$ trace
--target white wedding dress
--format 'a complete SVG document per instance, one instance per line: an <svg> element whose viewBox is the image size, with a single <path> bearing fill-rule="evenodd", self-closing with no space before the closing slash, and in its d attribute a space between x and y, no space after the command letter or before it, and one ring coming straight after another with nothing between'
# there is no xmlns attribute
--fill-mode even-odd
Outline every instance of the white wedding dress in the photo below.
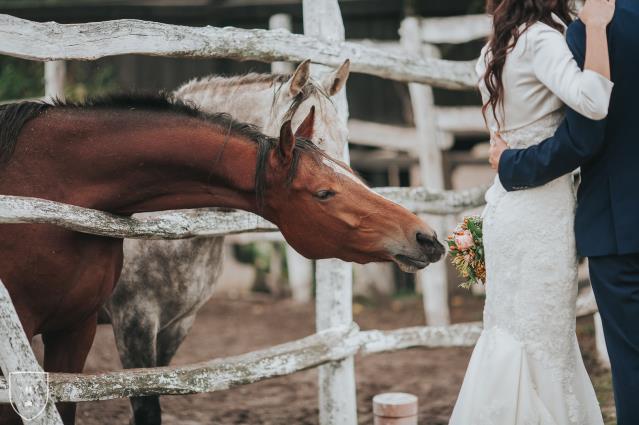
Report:
<svg viewBox="0 0 639 425"><path fill-rule="evenodd" d="M582 360L576 337L575 303L577 294L577 260L573 229L575 198L571 174L535 189L507 193L497 179L486 195L487 205L484 215L484 238L487 272L484 330L474 350L461 391L450 421L450 425L602 425L603 421L596 396ZM508 56L504 70L505 102L500 111L501 134L512 148L525 148L552 136L562 119L564 103L590 118L601 119L606 115L613 84L595 72L579 70L562 33L540 22L527 29ZM478 75L484 76L486 51L485 47L477 66ZM498 129L488 110L489 125L492 132ZM482 82L480 88L485 102L489 94Z"/></svg>

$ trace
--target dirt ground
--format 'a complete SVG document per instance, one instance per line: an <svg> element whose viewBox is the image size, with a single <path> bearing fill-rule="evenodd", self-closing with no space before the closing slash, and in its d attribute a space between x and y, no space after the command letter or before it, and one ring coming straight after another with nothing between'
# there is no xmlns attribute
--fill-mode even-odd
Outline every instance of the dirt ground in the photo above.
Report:
<svg viewBox="0 0 639 425"><path fill-rule="evenodd" d="M314 310L312 306L296 304L288 300L275 300L265 297L255 297L248 300L212 299L200 313L192 331L172 363L177 365L248 352L306 336L314 332ZM164 425L228 424L254 424L285 425L317 423L317 370L311 370L218 393L183 396L166 396L162 398ZM414 349L356 358L359 424L372 424L371 398L379 392L402 391L419 395L419 425L446 425L462 380L471 349L441 349L433 350ZM354 304L355 319L362 329L390 329L423 324L424 318L420 300L416 297L383 300L375 304ZM597 388L608 425L614 424L609 375L593 365L593 329L591 319L580 319L579 334L587 365ZM78 410L78 425L128 424L129 409L128 400L82 403ZM86 371L103 371L121 368L119 362L110 326L101 326L88 361ZM452 298L454 322L480 320L482 300L459 295Z"/></svg>

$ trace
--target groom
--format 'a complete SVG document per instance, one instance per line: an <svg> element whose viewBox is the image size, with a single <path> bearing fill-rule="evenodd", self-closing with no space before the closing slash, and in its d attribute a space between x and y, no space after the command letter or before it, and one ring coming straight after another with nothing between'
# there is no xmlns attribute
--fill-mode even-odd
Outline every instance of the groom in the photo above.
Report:
<svg viewBox="0 0 639 425"><path fill-rule="evenodd" d="M581 166L582 181L579 190L575 225L577 248L580 255L588 257L592 284L602 318L605 336L611 361L618 425L639 425L639 134L639 0L617 0L615 16L608 29L612 78L615 83L608 118L603 121L594 122L568 109L566 118L554 136L538 145L522 150L509 149L503 140L496 140L491 149L491 163L497 170L502 184L507 191L522 190L542 185ZM577 61L582 67L585 59L586 29L579 20L568 28L567 41Z"/></svg>

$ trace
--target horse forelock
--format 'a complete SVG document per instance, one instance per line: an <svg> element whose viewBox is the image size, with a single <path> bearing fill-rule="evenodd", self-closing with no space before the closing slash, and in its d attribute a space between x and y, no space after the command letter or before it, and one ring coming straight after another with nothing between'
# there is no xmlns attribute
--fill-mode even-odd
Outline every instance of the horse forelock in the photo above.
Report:
<svg viewBox="0 0 639 425"><path fill-rule="evenodd" d="M302 104L312 97L316 97L319 100L323 99L334 106L332 99L319 83L310 77L306 84L302 88L300 92L293 99L288 109L284 115L284 121L292 119ZM321 110L322 102L318 102Z"/></svg>
<svg viewBox="0 0 639 425"><path fill-rule="evenodd" d="M280 140L273 138L266 138L258 142L258 149L256 165L255 182L255 189L258 208L259 210L263 209L267 186L267 177L269 153L278 146ZM324 158L330 158L309 139L301 138L296 138L291 164L288 170L286 181L286 186L290 187L298 173L300 164L301 156L305 154L309 156L312 160L318 163Z"/></svg>

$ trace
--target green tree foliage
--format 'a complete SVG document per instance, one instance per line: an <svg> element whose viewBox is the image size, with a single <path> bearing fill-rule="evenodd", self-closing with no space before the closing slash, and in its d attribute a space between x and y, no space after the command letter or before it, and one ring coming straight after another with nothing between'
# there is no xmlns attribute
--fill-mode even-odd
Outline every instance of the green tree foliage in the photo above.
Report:
<svg viewBox="0 0 639 425"><path fill-rule="evenodd" d="M30 61L4 56L0 56L0 100L5 100L36 97L42 96L44 92L44 66L42 63Z"/></svg>
<svg viewBox="0 0 639 425"><path fill-rule="evenodd" d="M98 96L113 92L118 90L117 75L115 67L106 59L93 62L67 62L67 71L65 87L65 95L69 100L82 101L88 96ZM29 61L0 55L0 101L28 98L40 97L44 95L44 66L42 62Z"/></svg>
<svg viewBox="0 0 639 425"><path fill-rule="evenodd" d="M76 101L82 101L88 96L99 96L114 92L120 89L117 79L117 73L115 68L108 59L92 62L68 62L67 67L67 77L65 89L65 95L68 99Z"/></svg>

